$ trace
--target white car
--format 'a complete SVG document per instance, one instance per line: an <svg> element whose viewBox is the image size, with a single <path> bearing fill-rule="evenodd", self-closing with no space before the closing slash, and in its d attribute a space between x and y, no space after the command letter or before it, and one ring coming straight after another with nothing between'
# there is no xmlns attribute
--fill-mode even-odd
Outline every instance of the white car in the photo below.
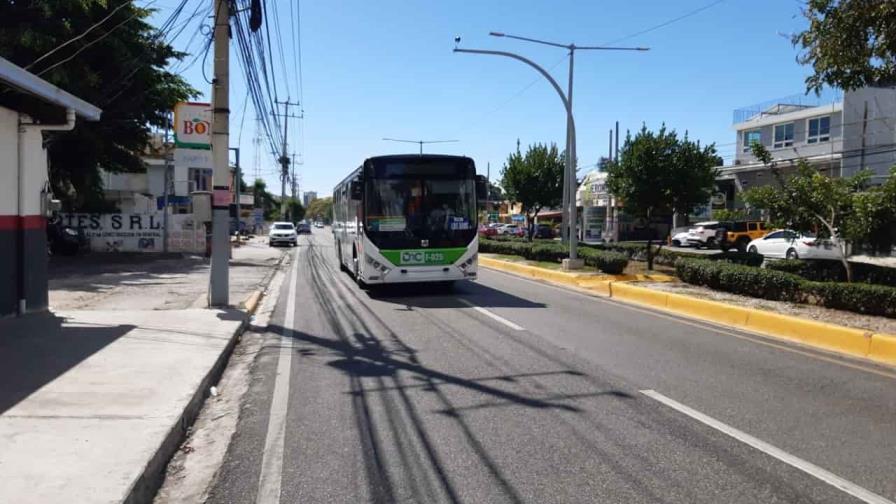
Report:
<svg viewBox="0 0 896 504"><path fill-rule="evenodd" d="M285 243L292 246L297 246L297 231L292 222L274 222L271 226L269 233L269 246Z"/></svg>
<svg viewBox="0 0 896 504"><path fill-rule="evenodd" d="M698 248L702 246L709 247L716 245L716 235L718 228L722 225L717 221L697 222L688 232L686 236L686 240L683 242Z"/></svg>
<svg viewBox="0 0 896 504"><path fill-rule="evenodd" d="M817 239L813 233L802 233L786 229L771 232L763 237L751 241L747 247L747 252L758 253L769 258L804 259L819 259L840 260L839 246L836 239Z"/></svg>

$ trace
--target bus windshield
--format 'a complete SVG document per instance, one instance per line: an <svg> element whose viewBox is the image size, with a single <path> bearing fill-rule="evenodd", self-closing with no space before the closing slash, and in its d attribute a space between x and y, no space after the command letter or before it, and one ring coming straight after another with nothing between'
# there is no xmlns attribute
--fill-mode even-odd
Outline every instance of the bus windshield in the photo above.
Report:
<svg viewBox="0 0 896 504"><path fill-rule="evenodd" d="M366 222L365 231L373 243L381 248L458 247L468 245L474 237L476 229L475 181L468 178L428 178L413 176L396 178L382 178L370 180L367 187Z"/></svg>

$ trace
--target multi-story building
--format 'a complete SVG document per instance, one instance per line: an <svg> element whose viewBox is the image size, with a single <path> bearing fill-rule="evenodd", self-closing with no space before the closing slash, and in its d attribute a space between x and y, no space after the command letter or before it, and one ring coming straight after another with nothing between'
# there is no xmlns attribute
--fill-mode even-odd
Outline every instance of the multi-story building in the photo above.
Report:
<svg viewBox="0 0 896 504"><path fill-rule="evenodd" d="M318 198L317 193L314 191L307 191L303 193L303 205L306 209L310 203L314 200Z"/></svg>
<svg viewBox="0 0 896 504"><path fill-rule="evenodd" d="M867 87L824 101L812 96L796 96L734 110L734 128L736 132L736 150L733 164L722 167L718 183L720 192L713 202L714 206L732 208L739 205L736 200L736 193L775 181L770 169L752 155L751 143L761 143L773 157L772 164L784 174L794 171L800 158L830 177L851 176L863 168L873 172L873 180L880 180L888 176L890 169L896 162L896 87Z"/></svg>

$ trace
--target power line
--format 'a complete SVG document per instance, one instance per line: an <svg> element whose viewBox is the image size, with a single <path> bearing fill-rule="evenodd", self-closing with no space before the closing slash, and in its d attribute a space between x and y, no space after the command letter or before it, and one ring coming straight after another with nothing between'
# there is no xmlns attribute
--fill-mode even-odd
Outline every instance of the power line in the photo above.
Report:
<svg viewBox="0 0 896 504"><path fill-rule="evenodd" d="M726 0L717 0L715 1L677 17L651 27L602 44L603 45L612 45L662 28L697 14L725 1Z"/></svg>
<svg viewBox="0 0 896 504"><path fill-rule="evenodd" d="M141 12L137 11L126 19L113 27L107 32L83 46L68 57L52 65L37 73L38 77L61 65L70 61L76 57L81 53L95 44L101 41L110 35L116 30L125 24L129 22L141 14ZM150 5L156 1L154 0L147 5Z"/></svg>
<svg viewBox="0 0 896 504"><path fill-rule="evenodd" d="M277 15L275 23L275 29L277 38L277 42L282 69L286 86L287 96L291 96L291 90L288 75L288 68L286 64L283 46L283 38L281 33L280 24L281 16Z"/></svg>
<svg viewBox="0 0 896 504"><path fill-rule="evenodd" d="M105 17L96 23L87 28L87 29L78 35L59 45L38 58L24 68L28 70L36 64L59 50L76 41L82 38L109 19L122 8L129 5L126 1L114 9Z"/></svg>

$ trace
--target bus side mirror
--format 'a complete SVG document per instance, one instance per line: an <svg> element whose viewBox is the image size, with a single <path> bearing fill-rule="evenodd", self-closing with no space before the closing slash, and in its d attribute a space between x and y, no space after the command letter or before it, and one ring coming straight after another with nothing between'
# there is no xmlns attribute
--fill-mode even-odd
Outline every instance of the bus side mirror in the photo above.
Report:
<svg viewBox="0 0 896 504"><path fill-rule="evenodd" d="M488 199L488 182L486 178L481 175L477 175L475 180L476 184L475 191L476 189L477 202L479 206L485 206Z"/></svg>
<svg viewBox="0 0 896 504"><path fill-rule="evenodd" d="M359 181L355 180L350 183L350 196L352 200L362 200L362 186Z"/></svg>

